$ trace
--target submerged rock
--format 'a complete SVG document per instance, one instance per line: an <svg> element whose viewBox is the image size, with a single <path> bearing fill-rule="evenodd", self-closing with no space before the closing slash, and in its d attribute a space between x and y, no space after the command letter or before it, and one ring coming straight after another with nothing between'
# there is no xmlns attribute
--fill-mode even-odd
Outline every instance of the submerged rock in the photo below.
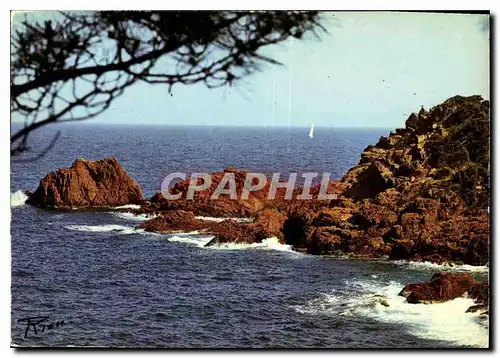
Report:
<svg viewBox="0 0 500 358"><path fill-rule="evenodd" d="M115 157L111 157L103 160L93 160L77 159L70 168L61 169L51 172L41 180L37 189L27 200L28 204L40 207L73 209L98 208L120 206L130 204L139 204L143 200L141 188L127 173L120 165Z"/></svg>
<svg viewBox="0 0 500 358"><path fill-rule="evenodd" d="M376 294L372 296L375 298L375 301L383 306L388 307L390 307L389 301L388 301L387 297L382 295Z"/></svg>
<svg viewBox="0 0 500 358"><path fill-rule="evenodd" d="M483 304L479 304L479 305L470 306L466 311L466 313L474 313L480 311L481 311L481 314L487 313L488 309L488 305Z"/></svg>

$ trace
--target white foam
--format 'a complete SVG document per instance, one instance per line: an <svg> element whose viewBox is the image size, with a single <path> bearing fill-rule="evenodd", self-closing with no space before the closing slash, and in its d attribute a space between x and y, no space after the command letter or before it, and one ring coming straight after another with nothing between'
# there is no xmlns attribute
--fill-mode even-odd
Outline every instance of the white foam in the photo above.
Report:
<svg viewBox="0 0 500 358"><path fill-rule="evenodd" d="M277 237L271 237L263 240L261 241L263 242L250 244L246 243L229 243L217 244L207 247L211 249L228 250L243 250L247 249L270 250L285 251L296 252L292 250L292 246L283 244L280 243Z"/></svg>
<svg viewBox="0 0 500 358"><path fill-rule="evenodd" d="M401 324L407 328L409 334L425 339L446 341L458 345L468 345L476 347L488 347L488 320L479 318L480 312L472 313L465 313L468 307L474 305L473 299L459 298L447 302L427 305L421 304L408 304L403 297L397 295L404 286L400 283L392 281L388 283L372 280L374 281L363 281L345 282L347 290L340 293L334 291L329 294L324 294L302 306L293 307L297 312L305 314L326 314L338 316L359 316L371 318L383 322Z"/></svg>
<svg viewBox="0 0 500 358"><path fill-rule="evenodd" d="M133 213L127 212L120 212L116 213L111 213L112 215L126 220L142 222L152 219L158 216L158 215L139 214L137 215Z"/></svg>
<svg viewBox="0 0 500 358"><path fill-rule="evenodd" d="M129 204L125 205L116 207L113 207L113 209L140 209L141 207L140 205L136 204Z"/></svg>
<svg viewBox="0 0 500 358"><path fill-rule="evenodd" d="M206 245L213 237L214 236L188 236L193 234L197 234L197 232L189 232L191 233L187 233L179 235L174 236L167 239L168 241L173 242L179 242L184 243L193 244L199 247L202 247Z"/></svg>
<svg viewBox="0 0 500 358"><path fill-rule="evenodd" d="M28 197L22 190L19 190L14 193L11 193L10 198L11 207L15 207L24 205Z"/></svg>
<svg viewBox="0 0 500 358"><path fill-rule="evenodd" d="M419 270L422 269L434 270L449 271L460 271L481 272L485 273L489 271L488 265L483 266L461 265L451 264L453 263L447 264L438 264L430 262L416 262L402 260L392 261L391 262L397 265L407 266L410 268Z"/></svg>
<svg viewBox="0 0 500 358"><path fill-rule="evenodd" d="M231 220L242 223L247 223L252 222L255 220L252 218L226 218L214 217L196 216L195 218L199 220L207 221L220 222L227 220Z"/></svg>
<svg viewBox="0 0 500 358"><path fill-rule="evenodd" d="M65 226L66 229L78 231L91 232L115 232L119 234L132 234L143 233L145 230L119 225L114 225L108 224L110 225L97 225L93 226L89 225L69 225Z"/></svg>
<svg viewBox="0 0 500 358"><path fill-rule="evenodd" d="M276 237L272 237L265 239L259 244L255 244L253 245L258 245L258 247L266 249L282 251L292 251L292 245L281 244L278 238Z"/></svg>

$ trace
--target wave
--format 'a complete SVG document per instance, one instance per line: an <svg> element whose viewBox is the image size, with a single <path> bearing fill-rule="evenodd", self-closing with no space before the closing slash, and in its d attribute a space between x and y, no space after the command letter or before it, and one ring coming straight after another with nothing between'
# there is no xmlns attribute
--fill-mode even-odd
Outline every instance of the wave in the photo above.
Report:
<svg viewBox="0 0 500 358"><path fill-rule="evenodd" d="M116 210L123 209L140 209L141 207L140 205L136 204L129 204L125 205L116 207L113 207L113 209L118 209Z"/></svg>
<svg viewBox="0 0 500 358"><path fill-rule="evenodd" d="M434 304L408 304L403 297L397 295L405 285L394 281L382 282L374 280L370 281L355 281L351 282L345 281L347 289L341 293L334 291L329 294L323 294L301 306L292 306L298 313L314 315L359 316L374 319L381 322L405 325L409 334L425 339L445 341L458 346L488 347L488 321L486 316L480 316L480 312L472 313L465 313L468 307L474 304L472 299L458 298L447 302Z"/></svg>
<svg viewBox="0 0 500 358"><path fill-rule="evenodd" d="M281 244L276 236L265 239L261 241L263 242L250 244L246 243L230 243L216 244L206 248L212 249L227 250L240 250L251 249L268 250L287 251L294 252L291 245Z"/></svg>
<svg viewBox="0 0 500 358"><path fill-rule="evenodd" d="M24 205L28 197L23 190L19 190L17 192L11 193L10 198L11 207L15 207Z"/></svg>
<svg viewBox="0 0 500 358"><path fill-rule="evenodd" d="M110 224L106 225L94 225L96 226L88 225L69 225L65 226L66 229L78 231L89 232L115 232L119 234L134 234L143 233L145 230L119 225L115 225Z"/></svg>
<svg viewBox="0 0 500 358"><path fill-rule="evenodd" d="M169 238L167 240L171 242L179 242L184 243L193 244L199 247L204 247L211 239L212 241L213 236L190 236L198 234L198 232L191 232L189 233L179 234Z"/></svg>
<svg viewBox="0 0 500 358"><path fill-rule="evenodd" d="M465 265L467 264L461 265L455 264L449 263L451 264L438 264L430 262L416 262L401 260L391 261L391 263L398 265L407 266L410 268L419 270L424 269L432 270L451 271L465 271L485 273L489 272L489 265L481 266Z"/></svg>
<svg viewBox="0 0 500 358"><path fill-rule="evenodd" d="M259 243L254 243L250 244L246 243L229 243L217 244L209 246L204 246L208 243L215 237L212 235L203 235L198 231L188 232L178 233L171 237L167 238L167 241L174 242L178 242L196 245L199 247L214 250L227 250L231 251L236 250L246 250L250 249L259 250L267 250L286 251L296 253L296 252L292 250L292 246L283 244L280 243L277 237L271 237L263 240Z"/></svg>
<svg viewBox="0 0 500 358"><path fill-rule="evenodd" d="M195 218L199 220L207 221L220 222L227 220L232 220L237 222L244 223L252 222L255 220L252 218L228 218L214 217L196 216Z"/></svg>
<svg viewBox="0 0 500 358"><path fill-rule="evenodd" d="M143 222L154 218L158 216L158 215L138 214L138 215L128 212L119 212L115 213L111 213L113 216L126 220L141 222Z"/></svg>

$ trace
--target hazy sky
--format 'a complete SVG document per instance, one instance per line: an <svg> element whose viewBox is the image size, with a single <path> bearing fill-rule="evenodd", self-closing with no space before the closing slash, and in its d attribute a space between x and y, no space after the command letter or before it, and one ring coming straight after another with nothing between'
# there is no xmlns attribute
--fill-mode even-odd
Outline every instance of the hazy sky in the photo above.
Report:
<svg viewBox="0 0 500 358"><path fill-rule="evenodd" d="M418 111L422 105L427 109L454 95L480 95L489 99L489 42L486 15L405 13L335 12L325 14L324 25L330 34L322 34L320 41L311 36L301 41L295 39L286 43L267 48L262 52L282 62L284 66L265 65L264 71L250 76L232 88L208 89L201 85L175 86L171 97L166 87L161 85L136 84L114 102L109 110L92 120L97 122L237 125L264 126L309 126L313 121L316 126L401 127L411 111Z"/></svg>

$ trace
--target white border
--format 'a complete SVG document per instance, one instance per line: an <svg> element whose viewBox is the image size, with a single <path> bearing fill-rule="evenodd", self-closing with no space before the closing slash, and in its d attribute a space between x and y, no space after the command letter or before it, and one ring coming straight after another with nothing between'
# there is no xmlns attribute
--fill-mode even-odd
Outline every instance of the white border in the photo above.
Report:
<svg viewBox="0 0 500 358"><path fill-rule="evenodd" d="M57 0L46 0L42 2L38 0L24 0L9 4L11 8L17 10L31 9L44 10L58 9L75 10L134 9L170 9L174 10L189 9L235 9L239 10L250 9L304 9L341 10L392 10L396 9L405 10L492 10L493 15L497 14L498 1L488 0L460 1L456 0L451 1L424 0L403 2L399 0L385 1L367 1L353 0L349 1L331 0L313 0L301 1L293 0L281 1L257 0L245 2L213 0L207 1L184 0L180 2L154 0L142 0L138 2L115 2L99 0L88 0L84 2L72 2ZM2 96L4 119L0 123L0 135L4 136L0 153L0 162L3 168L0 178L3 189L1 196L0 215L1 221L0 250L1 254L0 263L2 274L1 317L0 331L2 356L14 356L14 350L8 348L10 344L10 198L6 188L10 182L10 158L7 146L10 129L7 118L10 118L10 105L7 85L10 74L7 70L9 63L9 57L5 54L10 52L8 35L10 31L8 8L1 12L0 20L4 41L1 42L6 51L0 58L2 64L1 79L4 84ZM107 354L122 354L124 351L105 352L85 351L97 357ZM277 352L244 352L245 355L266 356ZM193 352L186 353L158 351L157 354L168 354L173 356L199 353ZM500 159L495 152L495 161L491 167L500 168ZM331 351L326 353L333 356L343 355L348 353ZM404 351L398 354L422 354L423 352ZM142 352L126 352L131 356L142 356ZM496 139L500 138L498 124L494 132ZM494 220L498 224L500 215L496 209ZM438 352L424 352L426 356L438 355ZM495 96L491 97L493 104L497 103L497 97L494 91ZM55 352L41 351L40 354L51 355ZM73 352L57 352L63 356L69 355ZM498 190L494 194L494 200L498 203ZM496 23L494 38L497 38L498 23ZM495 250L499 245L495 234L492 240L497 242ZM294 354L309 354L310 352L299 351ZM492 341L498 342L496 331ZM500 266L495 263L495 274ZM289 351L280 353L288 355L294 352ZM388 351L380 351L379 354L384 354ZM26 352L17 352L17 354L26 354ZM222 352L210 352L217 355ZM467 355L475 353L467 351ZM359 351L355 355L364 353ZM478 352L474 354L483 354Z"/></svg>

